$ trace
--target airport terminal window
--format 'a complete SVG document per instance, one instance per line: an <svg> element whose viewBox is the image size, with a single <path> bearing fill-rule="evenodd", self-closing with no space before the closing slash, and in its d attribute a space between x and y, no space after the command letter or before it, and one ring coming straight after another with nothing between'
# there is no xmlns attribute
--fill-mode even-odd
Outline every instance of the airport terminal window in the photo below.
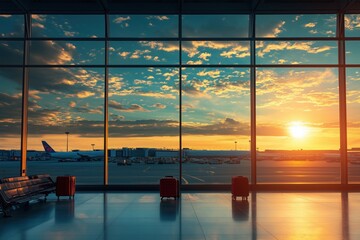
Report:
<svg viewBox="0 0 360 240"><path fill-rule="evenodd" d="M182 68L182 87L183 93L182 118L182 135L184 151L183 178L184 184L230 184L232 175L242 175L250 177L249 141L250 129L250 74L248 68L222 68Z"/></svg>
<svg viewBox="0 0 360 240"><path fill-rule="evenodd" d="M241 64L245 65L250 65L250 42L246 41L186 41L182 41L182 58L183 64L194 65L201 65L214 64L221 65L226 64L237 65Z"/></svg>
<svg viewBox="0 0 360 240"><path fill-rule="evenodd" d="M23 61L23 45L24 45L23 41L1 41L0 39L0 53L2 57L0 57L0 65L22 65Z"/></svg>
<svg viewBox="0 0 360 240"><path fill-rule="evenodd" d="M0 140L0 177L6 177L17 176L19 173L20 145L21 121L21 114L22 104L21 99L22 95L21 91L22 85L22 68L10 68L0 67L0 86L1 84L0 93L0 133L1 131Z"/></svg>
<svg viewBox="0 0 360 240"><path fill-rule="evenodd" d="M60 41L56 40L34 41L36 40L30 42L30 57L29 64L36 65L102 65L105 63L104 52L104 41Z"/></svg>
<svg viewBox="0 0 360 240"><path fill-rule="evenodd" d="M56 163L51 167L35 160L48 160L50 156L42 151L41 140L45 140L55 149L64 152L77 150L100 153L104 146L104 94L105 74L109 75L109 184L158 184L157 180L165 174L179 176L179 138L182 137L184 151L183 184L199 184L229 183L231 174L250 176L249 147L250 143L250 67L255 68L256 96L257 182L264 183L340 183L339 134L338 52L337 25L337 14L255 14L255 60L251 63L250 21L254 20L247 14L217 14L199 15L183 14L179 25L179 15L109 14L109 37L105 33L105 15L99 14L78 15L38 14L31 15L32 24L28 44L30 48L28 66L24 67L24 15L0 14L0 52L2 57L0 61L0 81L6 84L0 91L2 98L0 109L4 114L11 105L11 116L0 121L0 127L13 126L11 133L1 135L3 155L20 149L20 135L15 135L21 125L21 91L25 70L29 69L28 173L48 172L53 175L87 172L77 179L79 184L103 184L103 159L80 156L78 160L87 162L58 163L55 158L45 163ZM358 111L357 100L359 29L359 14L345 14L345 40L347 69L346 74L347 88L349 161L357 160ZM201 154L210 150L231 153L245 153L239 157L205 157ZM360 182L356 162L349 163L349 182ZM124 163L124 157L134 160L134 164L129 168L116 165ZM132 171L131 177L124 178L118 171ZM106 52L109 58L108 67L105 62ZM178 91L181 77L182 92ZM183 110L180 124L179 109ZM181 136L178 130L181 123L182 128ZM105 49L107 40L109 49Z"/></svg>
<svg viewBox="0 0 360 240"><path fill-rule="evenodd" d="M24 36L24 15L19 15L21 14L16 15L6 14L0 14L0 39L3 38L23 38Z"/></svg>
<svg viewBox="0 0 360 240"><path fill-rule="evenodd" d="M166 38L174 38L178 37L178 15L109 15L110 29L110 37L127 38L147 38L151 37Z"/></svg>
<svg viewBox="0 0 360 240"><path fill-rule="evenodd" d="M145 41L110 41L109 54L109 61L111 65L154 65L175 64L179 64L179 41Z"/></svg>
<svg viewBox="0 0 360 240"><path fill-rule="evenodd" d="M360 139L359 140L360 132L360 122L359 118L360 114L360 68L348 68L346 72L347 80L347 108L348 116L347 114L348 144L348 154L349 182L354 183L360 183L360 149L359 145Z"/></svg>
<svg viewBox="0 0 360 240"><path fill-rule="evenodd" d="M360 41L347 41L346 44L346 63L349 64L360 64Z"/></svg>
<svg viewBox="0 0 360 240"><path fill-rule="evenodd" d="M221 14L217 15L182 15L182 36L185 38L211 38L213 37L218 38L249 38L249 15L224 15Z"/></svg>
<svg viewBox="0 0 360 240"><path fill-rule="evenodd" d="M105 19L104 15L62 15L34 14L31 15L32 21L32 37L39 38L100 38L105 36Z"/></svg>
<svg viewBox="0 0 360 240"><path fill-rule="evenodd" d="M284 68L258 68L256 79L256 89L257 103L256 107L257 121L257 179L259 183L339 183L340 175L339 137L339 119L338 73L336 68L298 68L294 69Z"/></svg>
<svg viewBox="0 0 360 240"><path fill-rule="evenodd" d="M77 184L101 184L103 180L103 137L104 129L103 114L104 68L30 68L29 73L29 90L28 145L28 149L44 149L41 141L46 141L57 153L43 152L39 160L48 160L47 163L36 161L28 162L28 174L48 173L52 176L67 175L73 175L77 176Z"/></svg>
<svg viewBox="0 0 360 240"><path fill-rule="evenodd" d="M336 41L256 41L256 60L257 64L336 64L338 60L338 50Z"/></svg>
<svg viewBox="0 0 360 240"><path fill-rule="evenodd" d="M360 37L360 14L345 14L345 36L348 37Z"/></svg>
<svg viewBox="0 0 360 240"><path fill-rule="evenodd" d="M267 38L297 37L301 37L303 38L307 37L311 38L328 37L336 37L336 15L332 14L291 14L271 15L267 15L257 14L256 17L256 26L255 30L256 34L256 37Z"/></svg>
<svg viewBox="0 0 360 240"><path fill-rule="evenodd" d="M109 147L110 151L109 184L158 184L160 178L166 175L176 176L179 180L179 86L179 73L177 68L109 68Z"/></svg>

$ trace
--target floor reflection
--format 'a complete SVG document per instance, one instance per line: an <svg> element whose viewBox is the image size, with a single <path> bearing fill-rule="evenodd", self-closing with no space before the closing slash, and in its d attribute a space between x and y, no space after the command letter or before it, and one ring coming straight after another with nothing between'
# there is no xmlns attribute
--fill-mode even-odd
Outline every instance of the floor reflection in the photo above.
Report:
<svg viewBox="0 0 360 240"><path fill-rule="evenodd" d="M233 198L232 203L232 216L234 221L248 221L249 219L249 201L247 200L234 200Z"/></svg>
<svg viewBox="0 0 360 240"><path fill-rule="evenodd" d="M56 202L55 207L55 221L56 223L67 222L71 222L74 220L75 216L75 204L74 199L68 199L64 200L60 200Z"/></svg>
<svg viewBox="0 0 360 240"><path fill-rule="evenodd" d="M164 199L160 201L160 220L163 221L175 221L179 212L179 200L175 199Z"/></svg>
<svg viewBox="0 0 360 240"><path fill-rule="evenodd" d="M89 240L132 239L187 239L191 240L222 239L280 240L295 239L360 239L360 217L357 213L360 209L360 193L333 192L329 193L316 193L312 192L298 193L281 192L275 193L265 192L251 193L248 201L237 200L233 201L230 193L183 193L181 199L165 199L161 201L157 193L78 193L75 199L58 201L50 196L47 203L32 203L28 209L17 209L13 211L13 218L0 218L0 239L22 240L43 239L85 239Z"/></svg>

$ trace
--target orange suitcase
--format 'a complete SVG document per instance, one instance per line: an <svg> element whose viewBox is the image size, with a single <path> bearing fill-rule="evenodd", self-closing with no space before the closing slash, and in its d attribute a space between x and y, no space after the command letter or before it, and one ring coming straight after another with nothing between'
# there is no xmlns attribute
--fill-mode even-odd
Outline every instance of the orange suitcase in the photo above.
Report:
<svg viewBox="0 0 360 240"><path fill-rule="evenodd" d="M58 198L58 200L60 196L69 196L69 198L74 197L75 193L76 176L58 176L56 179L56 195Z"/></svg>
<svg viewBox="0 0 360 240"><path fill-rule="evenodd" d="M175 198L175 199L179 197L179 181L175 178L171 176L167 176L165 177L160 179L160 194L161 200L165 197L169 198L171 197Z"/></svg>
<svg viewBox="0 0 360 240"><path fill-rule="evenodd" d="M236 200L237 195L242 197L242 200L248 199L249 193L249 182L247 177L239 176L236 176L232 177L232 199Z"/></svg>

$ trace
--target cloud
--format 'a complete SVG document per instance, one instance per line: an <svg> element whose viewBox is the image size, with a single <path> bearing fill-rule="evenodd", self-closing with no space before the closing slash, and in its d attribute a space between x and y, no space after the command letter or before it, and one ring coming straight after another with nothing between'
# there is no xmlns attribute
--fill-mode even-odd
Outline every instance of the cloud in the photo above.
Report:
<svg viewBox="0 0 360 240"><path fill-rule="evenodd" d="M221 73L221 71L217 69L216 70L212 70L206 71L204 70L197 73L198 76L202 77L206 76L210 76L212 78L219 78Z"/></svg>
<svg viewBox="0 0 360 240"><path fill-rule="evenodd" d="M79 32L65 31L64 29L64 35L67 37L73 37L79 34Z"/></svg>
<svg viewBox="0 0 360 240"><path fill-rule="evenodd" d="M12 95L0 92L0 109L1 107L0 116L0 125L4 124L4 123L8 124L11 123L16 124L20 124L21 120L21 116L22 108L21 109L22 104L22 100L21 95L16 94Z"/></svg>
<svg viewBox="0 0 360 240"><path fill-rule="evenodd" d="M303 26L306 28L313 28L318 24L316 23L308 23Z"/></svg>
<svg viewBox="0 0 360 240"><path fill-rule="evenodd" d="M118 53L121 57L125 58L132 53L128 52L120 52Z"/></svg>
<svg viewBox="0 0 360 240"><path fill-rule="evenodd" d="M121 16L119 17L114 19L113 22L119 24L120 24L124 22L132 20L131 19L131 17L130 16L124 17L125 16Z"/></svg>
<svg viewBox="0 0 360 240"><path fill-rule="evenodd" d="M329 51L335 47L331 46L326 46L326 45L318 47L312 46L316 43L311 41L307 42L301 41L303 42L290 42L286 41L278 42L272 42L266 43L262 41L258 41L260 42L257 42L257 56L262 57L264 57L266 53L267 54L271 53L273 51L282 51L286 50L290 51L293 50L304 51L311 54L316 54L324 52Z"/></svg>
<svg viewBox="0 0 360 240"><path fill-rule="evenodd" d="M103 107L101 106L95 107L97 108L90 107L90 105L91 104L87 103L80 106L76 107L75 106L73 110L75 114L81 113L98 114L103 114Z"/></svg>
<svg viewBox="0 0 360 240"><path fill-rule="evenodd" d="M33 21L34 20L40 22L45 22L46 20L46 15L32 14L31 16Z"/></svg>
<svg viewBox="0 0 360 240"><path fill-rule="evenodd" d="M166 105L159 103L155 103L157 104L152 105L152 107L160 109L165 109L166 107Z"/></svg>
<svg viewBox="0 0 360 240"><path fill-rule="evenodd" d="M49 40L44 41L40 41L33 43L31 47L30 62L32 64L47 65L52 64L57 65L70 64L73 60L73 56L76 50L76 48L73 44L64 42L56 42Z"/></svg>
<svg viewBox="0 0 360 240"><path fill-rule="evenodd" d="M337 78L337 74L332 71L332 69L311 70L305 71L300 69L296 70L290 70L282 72L277 72L271 69L259 71L257 73L257 88L256 92L258 101L257 106L258 109L265 108L271 109L272 108L281 108L290 107L297 103L302 105L305 109L307 105L312 108L317 107L322 107L335 106L338 102Z"/></svg>
<svg viewBox="0 0 360 240"><path fill-rule="evenodd" d="M198 58L202 59L206 61L209 61L208 57L212 56L211 55L211 53L204 52L200 54Z"/></svg>
<svg viewBox="0 0 360 240"><path fill-rule="evenodd" d="M285 21L269 20L260 24L259 24L255 27L257 27L256 32L258 37L264 37L269 38L278 37L284 30L285 32L285 26L286 22Z"/></svg>
<svg viewBox="0 0 360 240"><path fill-rule="evenodd" d="M354 31L359 29L360 27L360 15L358 14L345 14L345 19L344 17L345 24L345 28L349 31Z"/></svg>
<svg viewBox="0 0 360 240"><path fill-rule="evenodd" d="M213 135L249 135L250 133L250 128L249 123L237 121L237 120L230 118L229 118L224 119L224 120L212 123L201 123L203 124L192 122L187 122L183 123L183 127L182 127L184 136L185 135L204 135L208 136Z"/></svg>
<svg viewBox="0 0 360 240"><path fill-rule="evenodd" d="M87 98L91 96L94 96L95 94L94 92L86 91L83 91L79 92L75 95L79 98Z"/></svg>
<svg viewBox="0 0 360 240"><path fill-rule="evenodd" d="M152 49L160 50L161 51L170 52L179 51L179 46L177 41L160 42L158 41L139 41L139 42L142 46L149 47Z"/></svg>
<svg viewBox="0 0 360 240"><path fill-rule="evenodd" d="M149 112L149 110L147 110L141 106L137 104L132 104L128 107L125 107L120 103L114 100L110 100L109 103L109 107L110 107L116 110L126 112Z"/></svg>
<svg viewBox="0 0 360 240"><path fill-rule="evenodd" d="M203 64L203 61L199 60L195 61L190 61L192 60L188 61L187 60L186 64L191 65L199 65Z"/></svg>
<svg viewBox="0 0 360 240"><path fill-rule="evenodd" d="M143 80L135 79L134 82L135 85L150 85L148 86L152 85L152 82L151 81ZM152 79L154 77L151 78L149 75L148 79Z"/></svg>
<svg viewBox="0 0 360 240"><path fill-rule="evenodd" d="M45 26L43 24L39 23L32 23L32 27L35 28L45 29Z"/></svg>
<svg viewBox="0 0 360 240"><path fill-rule="evenodd" d="M210 99L214 97L227 98L238 96L248 95L250 89L249 80L243 79L245 73L235 70L227 71L223 69L218 69L196 70L192 69L191 71L185 71L183 75L183 91L184 95L189 96L196 98L202 97L200 98ZM186 75L192 71L197 76Z"/></svg>
<svg viewBox="0 0 360 240"><path fill-rule="evenodd" d="M155 16L151 15L152 16L147 16L146 19L150 20L154 20L152 19L159 21L168 21L171 19L167 16L163 15L159 15ZM150 27L151 26L153 25L152 22L149 22Z"/></svg>
<svg viewBox="0 0 360 240"><path fill-rule="evenodd" d="M201 50L203 49L220 50L225 50L219 55L221 56L229 58L234 57L232 56L239 57L244 57L249 56L249 47L248 43L237 42L229 41L184 41L183 44L182 50L187 53L188 57L192 58L195 56L199 54L203 54L205 50Z"/></svg>
<svg viewBox="0 0 360 240"><path fill-rule="evenodd" d="M69 102L69 107L73 108L76 107L76 102L72 101Z"/></svg>

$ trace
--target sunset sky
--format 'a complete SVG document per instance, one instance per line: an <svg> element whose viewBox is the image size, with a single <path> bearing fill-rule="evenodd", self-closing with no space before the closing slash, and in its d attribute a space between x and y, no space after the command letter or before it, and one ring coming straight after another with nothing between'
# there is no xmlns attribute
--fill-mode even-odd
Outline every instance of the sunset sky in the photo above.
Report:
<svg viewBox="0 0 360 240"><path fill-rule="evenodd" d="M256 21L256 65L256 80L257 148L261 150L270 149L340 149L339 128L338 52L336 37L336 15L326 14L322 15L258 15ZM70 131L69 140L69 149L87 149L103 147L103 124L105 67L104 17L100 15L32 15L32 36L36 39L31 41L29 64L37 66L29 68L29 126L28 149L42 150L41 140L46 140L58 151L66 150L66 131ZM179 66L178 16L110 15L109 68L109 148L136 147L150 147L179 149L179 85L180 79ZM238 149L249 150L250 128L250 58L249 17L245 15L184 15L182 21L182 41L181 63L183 147L198 149L233 149L236 140ZM0 149L20 149L21 102L23 43L23 20L21 15L0 15L0 57L0 73ZM346 71L347 83L348 135L348 148L360 146L360 68L348 67ZM346 64L360 64L360 41L352 40L346 42ZM360 37L360 15L346 15L345 28L346 37ZM302 65L295 68L277 68L272 65ZM283 38L322 38L311 40L283 40ZM325 64L334 66L308 67L309 64Z"/></svg>

